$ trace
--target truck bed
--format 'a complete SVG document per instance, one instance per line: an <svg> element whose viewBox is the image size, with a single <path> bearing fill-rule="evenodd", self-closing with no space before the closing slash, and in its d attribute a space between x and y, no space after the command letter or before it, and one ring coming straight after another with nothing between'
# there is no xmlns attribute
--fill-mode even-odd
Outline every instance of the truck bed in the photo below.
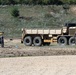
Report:
<svg viewBox="0 0 76 75"><path fill-rule="evenodd" d="M56 34L61 34L61 29L25 29L25 33L28 34L47 34L51 35Z"/></svg>

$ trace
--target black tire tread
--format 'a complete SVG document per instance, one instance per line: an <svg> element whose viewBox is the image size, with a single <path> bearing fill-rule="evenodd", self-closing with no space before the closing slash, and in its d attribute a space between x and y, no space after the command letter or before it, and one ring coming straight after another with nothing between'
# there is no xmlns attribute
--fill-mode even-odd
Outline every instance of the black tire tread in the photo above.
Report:
<svg viewBox="0 0 76 75"><path fill-rule="evenodd" d="M25 40L23 41L26 46L31 46L32 44L32 37L31 36L27 36L23 39ZM26 42L27 38L29 41L29 43Z"/></svg>
<svg viewBox="0 0 76 75"><path fill-rule="evenodd" d="M59 45L67 45L67 38L63 36L61 36L57 41ZM64 41L64 43L61 42L62 38Z"/></svg>
<svg viewBox="0 0 76 75"><path fill-rule="evenodd" d="M42 44L42 40L40 36L36 36L35 38L34 36L33 43L35 46L41 46ZM39 40L39 43L36 42L36 40Z"/></svg>

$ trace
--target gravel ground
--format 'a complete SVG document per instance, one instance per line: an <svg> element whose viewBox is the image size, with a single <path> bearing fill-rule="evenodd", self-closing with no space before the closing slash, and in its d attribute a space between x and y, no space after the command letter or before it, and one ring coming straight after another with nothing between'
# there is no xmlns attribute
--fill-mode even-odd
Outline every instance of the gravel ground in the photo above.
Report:
<svg viewBox="0 0 76 75"><path fill-rule="evenodd" d="M0 57L17 57L21 56L19 57L26 56L47 56L60 55L76 55L76 46L60 46L56 44L52 44L49 46L43 46L39 47L31 46L25 46L25 45L20 43L20 39L15 39L11 41L9 39L5 39L5 47L4 48L0 48Z"/></svg>
<svg viewBox="0 0 76 75"><path fill-rule="evenodd" d="M76 56L40 56L38 57L26 57L12 58L0 58L0 75L76 75Z"/></svg>
<svg viewBox="0 0 76 75"><path fill-rule="evenodd" d="M0 71L0 75L76 75L76 55L75 57L76 53L76 47L74 46L60 46L56 44L52 44L49 46L36 47L32 46L32 47L27 46L23 46L25 45L20 43L20 39L15 39L11 41L8 39L6 40L5 41L5 46L4 48L0 48L0 69L1 67ZM66 55L64 56L61 55ZM3 58L4 57L6 58Z"/></svg>

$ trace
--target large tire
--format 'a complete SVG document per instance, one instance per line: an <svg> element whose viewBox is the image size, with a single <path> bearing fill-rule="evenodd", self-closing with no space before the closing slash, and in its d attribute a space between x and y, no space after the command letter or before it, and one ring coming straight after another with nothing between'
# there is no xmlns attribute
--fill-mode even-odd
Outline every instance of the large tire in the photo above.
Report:
<svg viewBox="0 0 76 75"><path fill-rule="evenodd" d="M33 39L33 44L36 46L41 46L42 45L42 41L41 37L38 36Z"/></svg>
<svg viewBox="0 0 76 75"><path fill-rule="evenodd" d="M59 37L57 41L59 45L67 45L67 38L62 36L60 37Z"/></svg>
<svg viewBox="0 0 76 75"><path fill-rule="evenodd" d="M71 37L69 40L69 45L75 45L76 44L75 41L76 38L75 37Z"/></svg>
<svg viewBox="0 0 76 75"><path fill-rule="evenodd" d="M31 36L27 36L23 39L25 40L23 41L26 46L31 46L32 44L32 40Z"/></svg>

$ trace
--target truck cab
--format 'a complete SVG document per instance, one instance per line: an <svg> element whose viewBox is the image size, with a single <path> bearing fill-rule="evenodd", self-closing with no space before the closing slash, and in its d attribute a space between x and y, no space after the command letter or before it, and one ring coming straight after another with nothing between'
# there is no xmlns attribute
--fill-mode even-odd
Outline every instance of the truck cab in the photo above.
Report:
<svg viewBox="0 0 76 75"><path fill-rule="evenodd" d="M57 40L58 44L63 45L67 45L67 44L71 45L75 45L75 40L76 28L76 23L66 23L62 29L62 34L59 36L58 36Z"/></svg>

